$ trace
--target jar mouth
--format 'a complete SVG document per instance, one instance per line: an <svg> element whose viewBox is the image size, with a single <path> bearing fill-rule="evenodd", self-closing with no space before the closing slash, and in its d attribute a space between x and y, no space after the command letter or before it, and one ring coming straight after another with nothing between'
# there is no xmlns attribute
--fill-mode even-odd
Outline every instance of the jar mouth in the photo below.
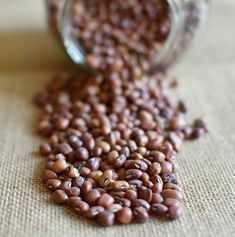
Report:
<svg viewBox="0 0 235 237"><path fill-rule="evenodd" d="M62 0L60 3L58 15L58 30L61 36L61 40L68 55L69 55L73 62L80 65L84 65L86 55L74 34L73 29L71 22L71 17L73 0ZM163 43L162 47L156 55L151 61L150 65L152 66L150 70L160 65L160 66L165 67L164 62L174 47L182 29L183 23L182 11L180 9L179 3L175 0L166 0L169 6L169 10L171 25L170 31L167 38L165 43Z"/></svg>
<svg viewBox="0 0 235 237"><path fill-rule="evenodd" d="M163 45L161 49L158 53L155 58L153 58L151 63L151 67L154 68L158 65L162 65L160 66L165 67L167 66L167 62L166 61L168 56L173 50L175 46L175 42L178 42L178 40L183 28L183 20L182 11L179 4L176 0L167 0L169 7L170 13L169 11L170 16L171 24L170 32L165 43Z"/></svg>

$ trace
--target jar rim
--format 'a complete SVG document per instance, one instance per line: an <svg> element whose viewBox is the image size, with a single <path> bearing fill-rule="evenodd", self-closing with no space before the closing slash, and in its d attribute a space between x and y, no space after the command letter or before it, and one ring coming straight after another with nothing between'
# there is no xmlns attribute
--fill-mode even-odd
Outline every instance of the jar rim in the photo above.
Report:
<svg viewBox="0 0 235 237"><path fill-rule="evenodd" d="M73 28L71 24L71 18L72 6L73 0L62 0L60 3L58 15L58 30L61 36L62 42L64 46L66 51L73 61L77 64L83 64L85 60L85 54L73 34Z"/></svg>

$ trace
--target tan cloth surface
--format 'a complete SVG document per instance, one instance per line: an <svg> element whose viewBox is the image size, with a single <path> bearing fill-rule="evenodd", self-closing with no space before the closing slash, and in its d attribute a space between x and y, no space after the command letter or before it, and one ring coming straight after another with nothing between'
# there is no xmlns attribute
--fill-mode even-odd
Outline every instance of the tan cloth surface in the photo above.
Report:
<svg viewBox="0 0 235 237"><path fill-rule="evenodd" d="M184 215L179 221L171 222L165 222L154 220L142 225L117 226L106 229L95 226L79 217L67 208L54 205L50 200L50 194L38 178L44 164L44 159L38 156L36 152L41 139L35 134L34 127L38 113L32 102L32 97L46 82L54 72L56 68L61 71L67 68L68 62L62 60L62 55L53 44L50 36L44 33L16 34L9 36L0 36L0 198L0 237L50 237L81 236L85 237L98 236L126 237L143 236L191 236L195 237L208 236L235 236L235 30L234 23L235 1L231 0L222 1L216 0L214 4L209 25L205 31L206 36L202 36L195 46L179 64L174 68L173 73L180 79L180 86L177 91L177 95L188 100L191 109L188 116L189 120L197 116L203 116L209 124L210 133L200 140L195 142L185 144L182 152L178 157L180 169L179 174L184 193Z"/></svg>

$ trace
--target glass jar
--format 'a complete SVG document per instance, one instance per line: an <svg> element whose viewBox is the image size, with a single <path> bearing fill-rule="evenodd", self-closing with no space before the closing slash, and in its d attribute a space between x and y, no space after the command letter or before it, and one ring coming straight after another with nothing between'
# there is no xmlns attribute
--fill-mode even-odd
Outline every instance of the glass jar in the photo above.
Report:
<svg viewBox="0 0 235 237"><path fill-rule="evenodd" d="M209 8L209 0L166 0L169 6L170 22L171 23L170 32L166 40L154 58L152 59L151 64L152 68L161 67L166 68L176 61L189 46L201 26L206 20ZM73 27L71 22L72 14L72 5L74 0L46 0L49 23L53 32L59 40L74 63L85 66L84 65L86 55L84 51L74 35Z"/></svg>

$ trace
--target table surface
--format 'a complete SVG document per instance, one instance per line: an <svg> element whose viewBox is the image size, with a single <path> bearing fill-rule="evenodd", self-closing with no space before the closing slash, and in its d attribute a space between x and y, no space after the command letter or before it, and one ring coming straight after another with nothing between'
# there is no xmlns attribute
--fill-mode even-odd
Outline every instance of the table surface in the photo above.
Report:
<svg viewBox="0 0 235 237"><path fill-rule="evenodd" d="M188 120L202 116L208 122L210 133L198 141L184 144L182 151L178 157L178 161L180 169L178 173L184 193L183 211L184 215L179 221L171 222L154 220L142 225L117 226L105 229L96 226L92 223L81 218L75 213L67 208L54 205L50 200L50 195L38 177L46 161L36 153L39 144L42 140L36 134L34 129L38 113L32 101L33 96L50 78L54 73L71 70L71 64L63 58L63 54L59 51L50 35L43 29L45 24L40 18L43 14L43 8L38 1L31 1L21 0L13 1L2 0L0 4L0 16L6 10L12 9L11 14L15 13L14 23L5 13L4 25L1 20L0 29L9 33L0 33L0 175L0 237L33 237L42 236L46 237L81 236L111 236L115 237L126 236L199 236L235 236L235 42L235 29L234 24L235 0L214 0L209 23L200 38L184 58L170 72L179 79L179 87L175 93L177 97L183 98L188 101L191 108L188 115ZM21 5L25 14L19 12ZM10 24L8 29L5 24Z"/></svg>

